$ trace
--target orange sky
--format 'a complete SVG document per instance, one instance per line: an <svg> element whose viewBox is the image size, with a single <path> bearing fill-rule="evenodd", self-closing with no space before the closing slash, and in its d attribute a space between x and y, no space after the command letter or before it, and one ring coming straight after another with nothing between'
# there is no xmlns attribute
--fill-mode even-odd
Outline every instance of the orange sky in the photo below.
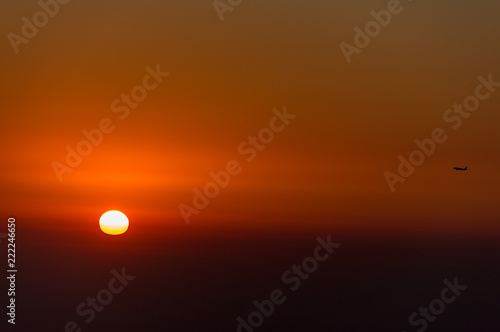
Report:
<svg viewBox="0 0 500 332"><path fill-rule="evenodd" d="M455 1L404 3L405 9L348 65L338 45L343 41L353 44L354 26L362 26L372 18L368 12L385 8L387 1L360 1L355 4L314 3L306 7L299 0L271 4L244 2L220 22L209 0L187 5L184 1L117 2L72 2L67 5L16 54L7 38L1 43L2 65L2 105L0 126L3 144L1 209L4 215L31 218L93 222L106 210L117 209L145 218L168 224L185 224L177 205L191 202L194 188L202 188L210 179L208 172L223 170L229 160L240 160L243 171L193 220L191 224L287 227L305 227L331 225L355 229L370 228L492 233L500 231L498 220L499 177L496 169L499 162L500 134L498 130L500 88L454 131L442 118L445 111L475 91L478 75L500 77L497 19L500 5L490 1L469 2ZM399 154L406 157L415 147L414 140L428 138L435 127L442 127L449 137L393 194L384 177L384 171L397 172ZM116 127L72 173L66 174L60 183L51 165L55 161L64 162L67 146L75 147L83 139L82 130L96 129L103 118L109 118ZM250 163L238 151L239 144L269 125L274 109L284 109L298 116ZM122 121L111 109L111 102L143 82L147 66L171 73ZM38 10L36 2L0 4L2 31L20 33L22 16L30 16ZM467 172L453 172L454 166L469 167Z"/></svg>

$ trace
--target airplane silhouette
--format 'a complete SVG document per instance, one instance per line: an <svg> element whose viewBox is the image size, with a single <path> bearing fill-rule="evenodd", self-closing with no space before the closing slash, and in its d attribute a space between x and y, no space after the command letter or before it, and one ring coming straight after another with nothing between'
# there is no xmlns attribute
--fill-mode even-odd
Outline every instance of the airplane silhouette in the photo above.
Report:
<svg viewBox="0 0 500 332"><path fill-rule="evenodd" d="M467 166L464 168L454 167L455 171L456 170L464 171L467 170Z"/></svg>

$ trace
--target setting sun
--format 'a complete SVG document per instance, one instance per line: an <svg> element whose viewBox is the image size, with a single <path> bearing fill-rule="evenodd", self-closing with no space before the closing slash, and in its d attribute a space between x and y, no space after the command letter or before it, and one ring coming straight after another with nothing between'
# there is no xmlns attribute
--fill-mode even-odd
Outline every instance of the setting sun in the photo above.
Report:
<svg viewBox="0 0 500 332"><path fill-rule="evenodd" d="M120 211L113 210L107 212L102 215L99 222L101 230L105 233L111 235L119 235L124 233L127 231L129 224L128 218Z"/></svg>

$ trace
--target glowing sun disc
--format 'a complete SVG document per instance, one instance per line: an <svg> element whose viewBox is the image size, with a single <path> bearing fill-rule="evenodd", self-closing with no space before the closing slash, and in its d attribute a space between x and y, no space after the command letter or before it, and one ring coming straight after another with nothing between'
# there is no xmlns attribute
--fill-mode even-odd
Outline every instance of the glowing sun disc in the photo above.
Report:
<svg viewBox="0 0 500 332"><path fill-rule="evenodd" d="M110 235L119 235L125 233L127 230L129 225L129 221L125 214L119 211L111 210L103 214L100 219L99 222L100 227L103 232Z"/></svg>

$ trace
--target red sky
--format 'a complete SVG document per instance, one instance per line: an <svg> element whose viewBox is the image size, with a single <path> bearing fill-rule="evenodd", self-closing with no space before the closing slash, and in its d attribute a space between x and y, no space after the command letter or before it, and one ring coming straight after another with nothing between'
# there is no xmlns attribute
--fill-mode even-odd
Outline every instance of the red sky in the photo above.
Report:
<svg viewBox="0 0 500 332"><path fill-rule="evenodd" d="M2 92L1 131L3 146L1 209L5 215L73 219L93 224L104 210L140 211L164 224L184 224L177 205L191 202L194 188L202 188L210 179L208 172L222 170L230 159L240 160L243 170L199 215L192 218L192 226L201 223L213 225L241 224L247 227L336 225L349 228L411 229L498 232L498 154L500 139L497 128L500 91L495 92L455 131L443 119L443 112L474 92L479 74L500 80L498 29L493 29L500 6L483 0L479 6L462 1L450 8L448 2L406 4L404 9L349 65L338 46L343 41L353 44L354 26L362 26L371 19L369 11L383 9L386 3L312 4L306 10L299 1L268 5L244 3L220 22L210 3L190 4L180 1L140 3L128 2L111 2L69 3L16 54L6 37L2 45ZM449 138L403 183L398 183L393 194L384 176L384 171L397 172L399 154L407 157L415 148L414 140L428 138L435 127L443 127ZM54 161L64 163L67 145L74 148L84 137L81 130L97 128L103 118L109 118L116 127L72 173L66 173L60 183L51 165ZM237 150L239 144L268 125L273 110L285 107L297 117L249 164ZM171 74L122 120L111 109L111 102L144 81L147 66L156 67ZM21 33L21 17L38 11L36 2L1 4L3 31ZM467 172L453 172L454 166L469 167Z"/></svg>

